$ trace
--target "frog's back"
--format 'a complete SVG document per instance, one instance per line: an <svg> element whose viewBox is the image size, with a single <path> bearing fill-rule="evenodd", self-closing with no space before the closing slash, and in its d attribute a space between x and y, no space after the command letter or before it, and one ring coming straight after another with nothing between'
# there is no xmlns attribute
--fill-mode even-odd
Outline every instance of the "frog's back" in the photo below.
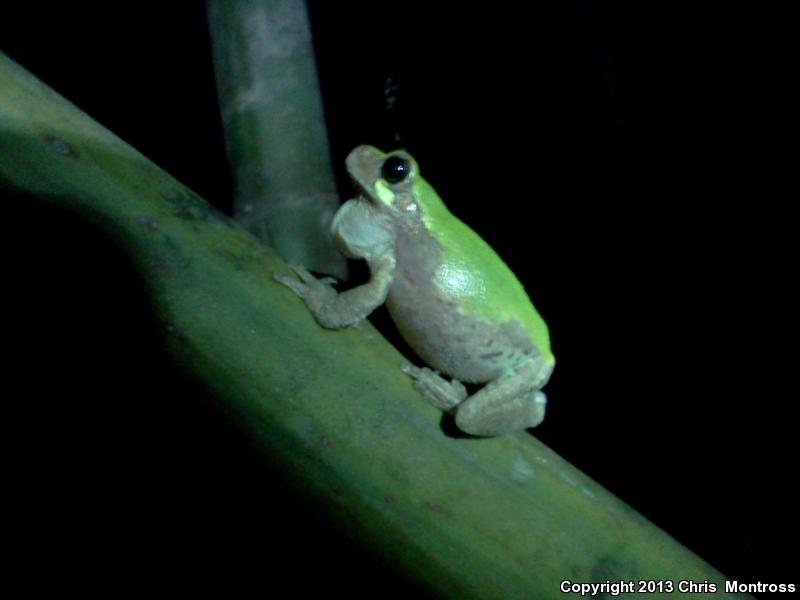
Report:
<svg viewBox="0 0 800 600"><path fill-rule="evenodd" d="M548 329L519 280L494 250L476 233L468 226L451 214L425 180L420 178L419 196L423 202L424 220L428 230L443 249L441 261L434 276L435 282L445 296L474 316L497 323L513 320L521 324L547 363L553 363Z"/></svg>

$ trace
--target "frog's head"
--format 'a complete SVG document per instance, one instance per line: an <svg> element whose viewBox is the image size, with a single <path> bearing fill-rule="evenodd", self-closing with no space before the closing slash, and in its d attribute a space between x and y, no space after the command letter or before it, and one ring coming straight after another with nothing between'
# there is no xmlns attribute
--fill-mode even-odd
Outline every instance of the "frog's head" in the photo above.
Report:
<svg viewBox="0 0 800 600"><path fill-rule="evenodd" d="M355 148L346 158L346 167L362 198L383 215L389 216L392 220L414 228L421 226L431 230L436 229L436 223L446 223L454 219L430 184L420 175L417 163L411 155L403 150L399 150L385 153L371 146L363 145Z"/></svg>
<svg viewBox="0 0 800 600"><path fill-rule="evenodd" d="M385 153L371 146L363 145L355 148L346 158L346 167L361 196L373 204L376 208L401 215L413 215L419 212L419 184L422 180L418 173L418 165L411 155L402 150Z"/></svg>

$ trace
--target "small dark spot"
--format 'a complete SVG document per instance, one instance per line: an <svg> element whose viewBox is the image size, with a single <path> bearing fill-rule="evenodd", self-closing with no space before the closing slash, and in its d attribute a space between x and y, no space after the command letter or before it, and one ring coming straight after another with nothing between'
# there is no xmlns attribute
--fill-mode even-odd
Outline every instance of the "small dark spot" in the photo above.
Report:
<svg viewBox="0 0 800 600"><path fill-rule="evenodd" d="M431 501L426 501L425 504L425 508L431 512L435 514L439 514L439 515L443 514L443 512L442 508L433 502Z"/></svg>
<svg viewBox="0 0 800 600"><path fill-rule="evenodd" d="M496 351L494 352L481 355L480 354L480 358L485 359L491 359L496 358L500 356L502 356L503 352L501 351Z"/></svg>
<svg viewBox="0 0 800 600"><path fill-rule="evenodd" d="M627 532L624 523L616 514L612 514L612 519L621 537L625 537Z"/></svg>
<svg viewBox="0 0 800 600"><path fill-rule="evenodd" d="M391 494L384 494L383 499L385 505L390 506L394 506L397 502L396 497Z"/></svg>
<svg viewBox="0 0 800 600"><path fill-rule="evenodd" d="M328 437L324 435L318 435L318 440L320 444L323 448L328 448L332 445Z"/></svg>
<svg viewBox="0 0 800 600"><path fill-rule="evenodd" d="M205 222L209 220L211 208L203 202L198 200L192 193L187 190L173 189L163 195L165 199L171 203L174 208L173 215L184 220Z"/></svg>
<svg viewBox="0 0 800 600"><path fill-rule="evenodd" d="M63 156L68 156L72 157L76 156L76 153L71 146L64 141L56 137L51 135L47 135L44 139L51 147L55 152Z"/></svg>
<svg viewBox="0 0 800 600"><path fill-rule="evenodd" d="M183 339L183 336L180 330L173 324L169 323L164 325L163 330L165 333L177 339Z"/></svg>
<svg viewBox="0 0 800 600"><path fill-rule="evenodd" d="M192 264L192 260L187 256L181 246L172 236L165 234L163 240L164 244L170 251L168 264L181 268L187 268Z"/></svg>
<svg viewBox="0 0 800 600"><path fill-rule="evenodd" d="M607 581L605 580L617 581L625 579L635 579L635 564L628 560L621 560L617 557L612 555L606 555L600 557L594 565L591 571L590 578L593 581Z"/></svg>
<svg viewBox="0 0 800 600"><path fill-rule="evenodd" d="M234 268L238 271L244 271L246 263L252 263L252 256L243 256L237 253L223 249L217 251L216 254L233 264Z"/></svg>
<svg viewBox="0 0 800 600"><path fill-rule="evenodd" d="M161 194L174 208L173 215L186 221L203 222L208 222L212 221L225 224L231 227L236 227L235 222L231 219L213 207L197 194L186 188L173 188Z"/></svg>

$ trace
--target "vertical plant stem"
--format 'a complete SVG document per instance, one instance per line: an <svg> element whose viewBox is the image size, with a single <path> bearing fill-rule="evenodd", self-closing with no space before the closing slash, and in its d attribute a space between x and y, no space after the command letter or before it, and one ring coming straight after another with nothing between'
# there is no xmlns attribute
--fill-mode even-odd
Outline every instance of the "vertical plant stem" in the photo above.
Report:
<svg viewBox="0 0 800 600"><path fill-rule="evenodd" d="M328 230L330 221L339 204L332 168L307 11L303 0L209 0L207 13L213 49L214 65L227 149L235 184L235 218L245 227L274 248L286 259L300 263L313 270L345 278L347 265L330 241Z"/></svg>

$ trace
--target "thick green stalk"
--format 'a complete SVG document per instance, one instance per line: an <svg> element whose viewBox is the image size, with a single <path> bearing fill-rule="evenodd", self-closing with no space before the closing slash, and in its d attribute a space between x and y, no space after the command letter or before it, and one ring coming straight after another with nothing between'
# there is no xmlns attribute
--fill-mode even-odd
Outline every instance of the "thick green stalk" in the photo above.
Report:
<svg viewBox="0 0 800 600"><path fill-rule="evenodd" d="M337 332L320 329L297 296L273 281L272 274L286 266L252 236L4 56L0 55L0 183L83 213L105 228L131 256L150 288L158 314L171 333L165 338L177 360L211 388L263 451L305 495L363 544L436 593L452 598L560 598L560 582L671 580L711 581L720 586L720 594L693 594L693 598L725 598L723 576L528 434L489 439L453 439L439 429L440 413L421 400L399 367L403 357L369 325Z"/></svg>
<svg viewBox="0 0 800 600"><path fill-rule="evenodd" d="M226 146L235 184L234 208L236 220L278 251L285 259L300 263L313 270L345 278L347 264L331 243L328 231L330 221L339 204L332 167L308 17L304 0L209 0L207 11L221 111L225 130Z"/></svg>

